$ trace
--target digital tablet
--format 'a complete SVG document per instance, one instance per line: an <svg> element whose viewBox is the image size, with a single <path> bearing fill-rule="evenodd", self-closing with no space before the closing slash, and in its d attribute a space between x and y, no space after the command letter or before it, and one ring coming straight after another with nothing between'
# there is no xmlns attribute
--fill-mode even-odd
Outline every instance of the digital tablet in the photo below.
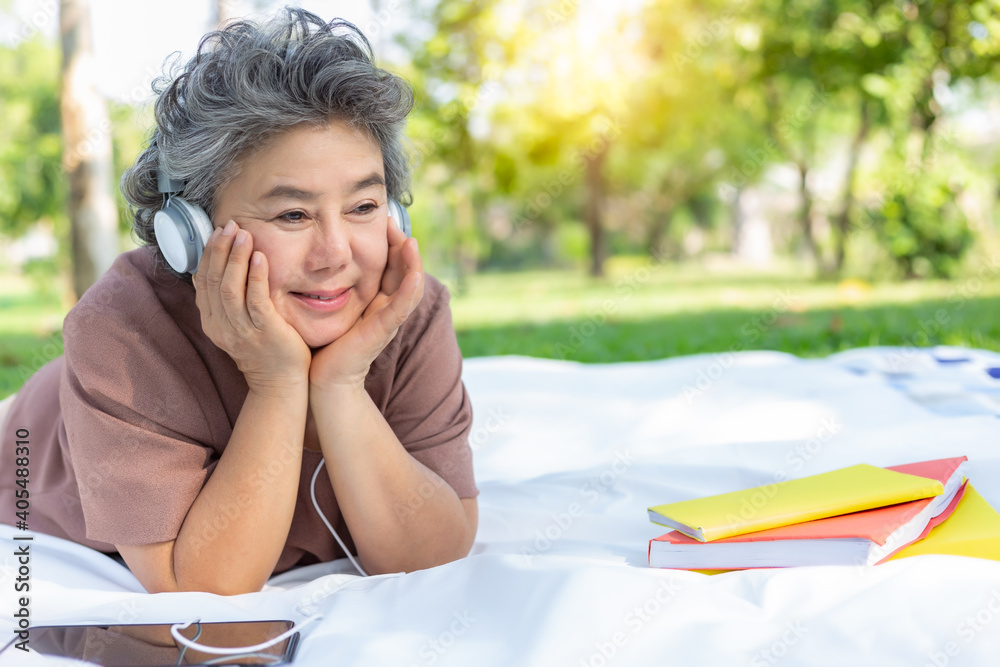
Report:
<svg viewBox="0 0 1000 667"><path fill-rule="evenodd" d="M274 643L270 642L293 628L293 622L284 620L268 621L214 622L193 622L181 630L182 623L162 624L40 626L31 628L15 635L0 652L0 663L6 663L25 649L44 655L67 657L106 667L163 667L179 665L283 665L292 663L300 634L295 632ZM177 627L180 635L197 645L186 645L171 634L171 627ZM259 647L253 650L238 650Z"/></svg>

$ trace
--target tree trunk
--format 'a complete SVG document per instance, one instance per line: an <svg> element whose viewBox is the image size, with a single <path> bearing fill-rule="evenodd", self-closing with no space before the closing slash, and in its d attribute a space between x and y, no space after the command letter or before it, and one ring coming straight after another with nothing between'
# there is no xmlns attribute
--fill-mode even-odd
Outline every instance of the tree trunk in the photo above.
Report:
<svg viewBox="0 0 1000 667"><path fill-rule="evenodd" d="M743 229L745 222L745 217L742 210L741 202L744 186L735 187L730 204L730 214L732 238L731 251L732 255L739 257L741 254L740 244L743 237Z"/></svg>
<svg viewBox="0 0 1000 667"><path fill-rule="evenodd" d="M111 127L105 102L98 92L93 77L94 68L92 51L89 0L60 0L60 27L63 57L62 62L61 111L64 146L63 163L70 186L69 211L71 230L71 254L73 261L73 285L77 299L110 267L119 251L117 210L112 194L112 160Z"/></svg>
<svg viewBox="0 0 1000 667"><path fill-rule="evenodd" d="M800 224L807 249L811 257L815 260L820 271L822 272L822 260L819 254L813 234L811 220L813 203L812 198L807 185L807 180L809 167L805 160L796 164L800 174L800 195L802 203L800 214Z"/></svg>
<svg viewBox="0 0 1000 667"><path fill-rule="evenodd" d="M663 240L664 235L669 228L674 214L675 208L672 204L662 207L656 207L653 212L653 221L647 235L647 248L651 258L656 259L663 257L666 253Z"/></svg>
<svg viewBox="0 0 1000 667"><path fill-rule="evenodd" d="M587 157L586 172L587 191L586 196L585 219L590 238L591 263L589 272L591 276L600 277L604 276L603 265L607 253L603 225L603 215L606 194L604 189L603 168L608 147L606 140L597 154Z"/></svg>
<svg viewBox="0 0 1000 667"><path fill-rule="evenodd" d="M870 128L869 107L867 99L863 98L860 111L860 123L850 149L849 162L846 174L846 190L843 207L835 223L838 230L833 270L837 275L841 274L846 254L846 244L849 231L850 214L854 204L854 178L860 153Z"/></svg>
<svg viewBox="0 0 1000 667"><path fill-rule="evenodd" d="M466 293L468 289L468 277L476 272L477 268L476 245L476 209L474 201L474 186L470 179L463 179L454 183L456 196L455 210L456 238L455 253L457 269L457 289L460 294Z"/></svg>

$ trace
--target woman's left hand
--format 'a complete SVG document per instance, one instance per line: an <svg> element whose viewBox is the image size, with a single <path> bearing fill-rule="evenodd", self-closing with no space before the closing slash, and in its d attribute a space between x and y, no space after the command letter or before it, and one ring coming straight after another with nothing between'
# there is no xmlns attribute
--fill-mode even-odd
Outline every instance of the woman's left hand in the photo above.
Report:
<svg viewBox="0 0 1000 667"><path fill-rule="evenodd" d="M423 294L423 269L416 239L408 237L387 217L388 258L378 293L355 324L342 336L314 353L310 369L310 390L322 390L349 386L362 387L371 364L395 336L399 328L419 303Z"/></svg>

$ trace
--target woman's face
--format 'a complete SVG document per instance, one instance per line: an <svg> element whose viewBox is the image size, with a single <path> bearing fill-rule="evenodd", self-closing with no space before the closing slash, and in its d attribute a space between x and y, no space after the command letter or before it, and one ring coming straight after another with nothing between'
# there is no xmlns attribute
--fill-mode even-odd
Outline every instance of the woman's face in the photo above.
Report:
<svg viewBox="0 0 1000 667"><path fill-rule="evenodd" d="M298 126L272 140L266 147L243 161L239 175L220 190L212 224L221 228L231 219L253 236L253 250L260 250L267 257L270 297L276 309L312 349L321 347L339 338L352 327L377 294L387 259L387 199L381 150L378 143L361 130L336 119L323 127ZM304 296L310 294L336 298L322 301Z"/></svg>

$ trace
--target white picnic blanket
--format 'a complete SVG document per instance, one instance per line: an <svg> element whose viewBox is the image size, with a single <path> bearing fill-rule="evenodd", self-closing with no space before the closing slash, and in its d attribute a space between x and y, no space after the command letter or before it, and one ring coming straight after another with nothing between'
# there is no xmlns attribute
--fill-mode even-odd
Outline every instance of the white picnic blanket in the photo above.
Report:
<svg viewBox="0 0 1000 667"><path fill-rule="evenodd" d="M32 624L202 621L286 618L300 622L318 613L322 618L305 626L296 664L415 666L556 665L600 667L635 665L993 665L1000 664L1000 562L948 556L923 556L872 567L826 567L744 571L713 576L647 567L647 541L666 530L647 521L647 506L813 474L860 462L883 466L960 455L970 457L969 479L989 502L1000 509L1000 379L1000 355L980 350L865 348L814 361L774 352L692 356L651 362L592 365L517 357L476 358L465 361L464 379L474 402L475 422L471 435L480 494L480 530L470 558L416 573L358 578L339 563L311 566L275 577L261 593L227 597L193 593L147 595L127 570L102 554L58 539L35 534L30 565ZM13 587L18 574L12 528L0 526L0 631L11 637L18 600ZM18 652L16 664L77 664Z"/></svg>

